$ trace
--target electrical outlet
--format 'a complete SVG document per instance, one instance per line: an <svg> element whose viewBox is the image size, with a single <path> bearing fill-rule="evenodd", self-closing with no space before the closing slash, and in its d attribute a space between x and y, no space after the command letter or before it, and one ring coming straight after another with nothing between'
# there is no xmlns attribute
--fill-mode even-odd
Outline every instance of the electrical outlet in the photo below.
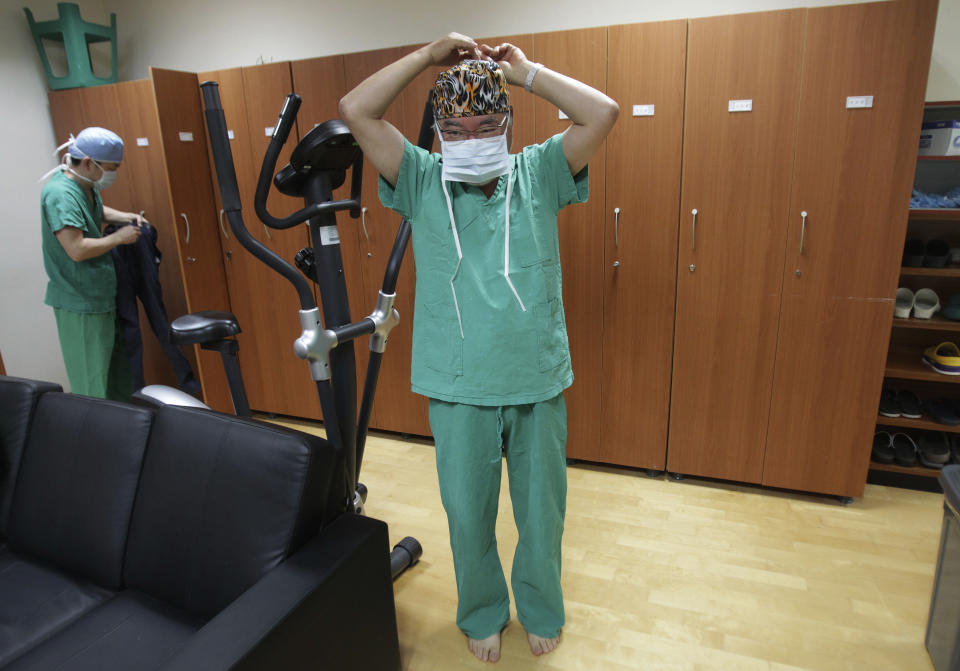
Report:
<svg viewBox="0 0 960 671"><path fill-rule="evenodd" d="M747 100L730 100L728 106L728 112L747 112L752 111L752 99Z"/></svg>
<svg viewBox="0 0 960 671"><path fill-rule="evenodd" d="M655 105L651 104L646 105L632 105L632 112L633 116L654 116L655 112Z"/></svg>

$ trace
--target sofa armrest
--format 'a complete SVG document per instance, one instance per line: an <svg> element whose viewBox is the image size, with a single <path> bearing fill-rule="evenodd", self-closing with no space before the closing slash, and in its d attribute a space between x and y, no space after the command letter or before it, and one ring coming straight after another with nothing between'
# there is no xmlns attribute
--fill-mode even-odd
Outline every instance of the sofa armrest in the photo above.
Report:
<svg viewBox="0 0 960 671"><path fill-rule="evenodd" d="M385 522L347 513L336 520L207 623L161 668L165 671L283 669L355 669L395 671L401 669L393 589L389 561L389 539Z"/></svg>

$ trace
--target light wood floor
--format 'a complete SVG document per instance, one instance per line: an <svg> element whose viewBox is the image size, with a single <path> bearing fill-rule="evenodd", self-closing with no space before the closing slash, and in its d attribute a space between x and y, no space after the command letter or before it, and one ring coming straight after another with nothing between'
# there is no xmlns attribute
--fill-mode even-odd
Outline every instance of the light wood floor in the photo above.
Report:
<svg viewBox="0 0 960 671"><path fill-rule="evenodd" d="M514 620L504 634L500 670L549 669L603 671L678 669L710 670L932 670L923 642L942 517L942 496L868 484L864 498L846 506L829 499L692 480L673 482L622 469L578 465L570 467L563 572L567 624L558 651L537 659L530 654L522 628ZM472 657L455 625L456 593L446 520L438 492L432 442L370 435L360 480L370 488L366 514L388 522L393 543L410 534L424 546L424 559L395 582L401 654L406 671L452 671L487 667ZM498 529L501 557L508 577L516 540L504 470ZM311 431L310 424L285 423Z"/></svg>

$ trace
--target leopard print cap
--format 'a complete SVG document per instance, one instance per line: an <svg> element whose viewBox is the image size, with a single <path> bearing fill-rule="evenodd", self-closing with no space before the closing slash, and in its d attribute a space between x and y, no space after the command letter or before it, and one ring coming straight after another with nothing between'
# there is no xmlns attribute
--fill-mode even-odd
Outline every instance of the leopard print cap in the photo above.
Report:
<svg viewBox="0 0 960 671"><path fill-rule="evenodd" d="M432 101L435 120L510 112L509 91L505 77L498 64L492 61L476 60L464 60L457 65L442 72L438 76L434 86Z"/></svg>

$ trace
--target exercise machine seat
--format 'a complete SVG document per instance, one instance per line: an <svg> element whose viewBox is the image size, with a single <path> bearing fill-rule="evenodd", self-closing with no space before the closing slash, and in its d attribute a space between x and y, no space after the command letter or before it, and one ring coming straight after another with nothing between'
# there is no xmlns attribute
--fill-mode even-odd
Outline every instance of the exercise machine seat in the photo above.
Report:
<svg viewBox="0 0 960 671"><path fill-rule="evenodd" d="M185 345L209 343L239 334L241 330L236 318L232 313L221 311L203 311L180 316L171 323L171 342L176 345Z"/></svg>

